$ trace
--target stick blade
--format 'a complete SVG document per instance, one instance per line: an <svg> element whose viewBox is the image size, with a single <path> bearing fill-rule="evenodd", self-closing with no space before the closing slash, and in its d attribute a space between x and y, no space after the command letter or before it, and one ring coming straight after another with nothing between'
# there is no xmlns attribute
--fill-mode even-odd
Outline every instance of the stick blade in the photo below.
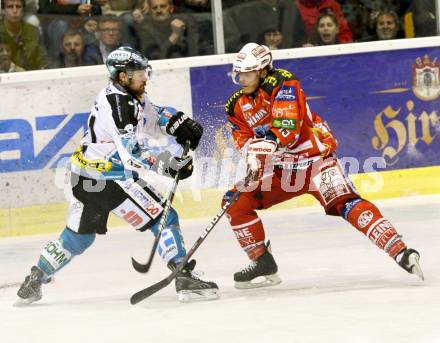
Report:
<svg viewBox="0 0 440 343"><path fill-rule="evenodd" d="M142 273L147 273L149 270L151 266L151 263L142 264L138 262L132 257L132 259L131 257L133 267L137 272Z"/></svg>
<svg viewBox="0 0 440 343"><path fill-rule="evenodd" d="M170 275L170 276L162 280L157 283L150 286L132 295L130 299L130 304L134 305L146 299L160 290L164 288L169 285L174 278L173 274Z"/></svg>

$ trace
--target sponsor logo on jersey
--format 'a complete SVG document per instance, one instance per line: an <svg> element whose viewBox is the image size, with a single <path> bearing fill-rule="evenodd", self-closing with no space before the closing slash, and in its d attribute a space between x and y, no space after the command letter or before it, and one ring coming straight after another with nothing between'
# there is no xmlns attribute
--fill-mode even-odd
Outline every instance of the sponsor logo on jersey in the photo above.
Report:
<svg viewBox="0 0 440 343"><path fill-rule="evenodd" d="M344 177L341 173L337 167L331 167L317 175L313 177L313 183L317 186L320 193L324 201L325 206L338 197L349 193L349 189Z"/></svg>
<svg viewBox="0 0 440 343"><path fill-rule="evenodd" d="M283 169L292 170L299 170L306 169L319 159L319 157L315 157L311 158L300 161L295 162L286 160L287 161L282 161L278 163L276 163L276 166Z"/></svg>
<svg viewBox="0 0 440 343"><path fill-rule="evenodd" d="M250 103L246 103L242 105L241 104L241 108L243 112L248 111L252 109L252 105Z"/></svg>
<svg viewBox="0 0 440 343"><path fill-rule="evenodd" d="M123 215L123 217L121 217L133 226L138 226L143 222L143 218L139 216L136 212L132 211L130 211L126 213L121 211Z"/></svg>
<svg viewBox="0 0 440 343"><path fill-rule="evenodd" d="M275 100L288 101L292 101L296 100L296 87L294 86L285 86L280 89L275 98Z"/></svg>
<svg viewBox="0 0 440 343"><path fill-rule="evenodd" d="M150 217L145 214L141 209L137 207L131 199L127 199L112 211L118 216L122 218L132 226L136 229L140 229L144 226L151 220Z"/></svg>
<svg viewBox="0 0 440 343"><path fill-rule="evenodd" d="M101 172L107 172L111 170L112 168L112 162L111 162L107 160L92 160L84 158L82 151L83 151L83 147L80 147L73 153L70 159L71 162L76 165L82 168Z"/></svg>
<svg viewBox="0 0 440 343"><path fill-rule="evenodd" d="M132 180L128 180L124 182L117 181L123 188L126 193L130 195L135 202L153 219L157 218L163 210L162 205L156 201L153 197L146 192L142 187Z"/></svg>
<svg viewBox="0 0 440 343"><path fill-rule="evenodd" d="M296 130L297 126L297 120L294 118L274 118L272 122L273 127L276 128L282 128L290 130Z"/></svg>
<svg viewBox="0 0 440 343"><path fill-rule="evenodd" d="M252 127L259 121L265 117L268 113L265 109L260 109L255 115L251 116L246 116L249 118L245 120L249 126Z"/></svg>
<svg viewBox="0 0 440 343"><path fill-rule="evenodd" d="M249 148L248 152L251 153L257 154L272 153L273 151L274 150L270 148L258 147L249 147Z"/></svg>

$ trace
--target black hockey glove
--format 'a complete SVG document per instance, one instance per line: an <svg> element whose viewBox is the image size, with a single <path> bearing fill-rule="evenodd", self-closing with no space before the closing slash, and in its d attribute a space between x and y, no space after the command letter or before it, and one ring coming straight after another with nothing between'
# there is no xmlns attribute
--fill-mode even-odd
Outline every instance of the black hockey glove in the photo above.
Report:
<svg viewBox="0 0 440 343"><path fill-rule="evenodd" d="M166 127L166 132L171 135L176 137L176 142L183 146L184 146L186 141L189 140L191 144L190 143L190 148L195 151L203 134L203 128L198 122L193 120L187 116L182 112L177 112L174 116L170 118L168 123Z"/></svg>
<svg viewBox="0 0 440 343"><path fill-rule="evenodd" d="M191 176L193 172L193 162L191 156L187 156L183 158L172 156L170 152L164 151L158 155L156 160L151 167L151 169L159 174L174 178L179 170L181 170L180 175L181 180L185 179Z"/></svg>

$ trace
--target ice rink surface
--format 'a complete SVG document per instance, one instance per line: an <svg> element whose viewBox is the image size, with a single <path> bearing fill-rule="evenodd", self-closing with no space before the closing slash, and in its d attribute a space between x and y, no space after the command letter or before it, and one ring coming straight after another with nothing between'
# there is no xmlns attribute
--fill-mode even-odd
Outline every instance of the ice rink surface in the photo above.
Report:
<svg viewBox="0 0 440 343"><path fill-rule="evenodd" d="M270 239L283 283L278 286L252 290L237 290L233 287L232 274L247 265L247 258L239 247L225 219L221 221L195 255L199 268L205 272L203 278L216 281L222 294L220 300L184 304L177 302L173 284L136 306L130 306L129 299L131 294L165 277L169 272L157 255L149 274L139 274L131 268L130 255L142 262L146 260L152 241L152 234L133 232L131 228L116 229L97 239L92 247L57 274L56 281L43 289L44 295L40 302L24 308L13 307L17 287L0 288L0 342L21 343L58 342L62 343L95 342L103 343L172 342L204 343L211 342L285 342L356 343L397 342L432 343L440 341L440 196L427 196L377 202L384 215L392 221L409 246L417 249L421 254L421 265L425 275L424 282L405 272L365 237L339 218L325 216L320 207L285 211L261 212L266 227L266 237ZM53 235L0 239L0 285L21 281L34 263L45 243L57 237ZM191 246L211 218L182 221L187 247Z"/></svg>

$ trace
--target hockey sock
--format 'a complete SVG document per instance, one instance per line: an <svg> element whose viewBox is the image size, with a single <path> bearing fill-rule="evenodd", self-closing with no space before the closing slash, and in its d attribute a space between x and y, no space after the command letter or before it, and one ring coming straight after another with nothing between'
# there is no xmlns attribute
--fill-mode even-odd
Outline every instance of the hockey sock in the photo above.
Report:
<svg viewBox="0 0 440 343"><path fill-rule="evenodd" d="M400 252L406 248L405 243L401 240L401 236L397 232L391 223L385 218L384 218L379 210L375 205L368 201L363 199L358 198L356 199L352 199L345 203L341 212L342 217L345 219L357 229L363 233L375 244L381 249L388 253L394 259Z"/></svg>
<svg viewBox="0 0 440 343"><path fill-rule="evenodd" d="M38 261L37 266L43 271L44 275L43 282L48 282L51 276L70 262L74 256L82 254L93 242L95 238L95 234L79 234L71 230L66 227L59 237L59 239L49 242L43 250Z"/></svg>
<svg viewBox="0 0 440 343"><path fill-rule="evenodd" d="M257 260L267 249L264 243L265 238L265 234L263 225L255 210L258 206L253 198L241 194L235 202L229 208L226 213L226 215L231 225L233 231L240 245L251 260ZM223 196L222 205L234 194L235 190L230 190Z"/></svg>
<svg viewBox="0 0 440 343"><path fill-rule="evenodd" d="M186 254L186 251L184 246L184 242L181 234L179 222L177 214L175 210L171 208L166 221L165 227L162 231L157 250L159 254L162 258L167 263L171 260L177 264L183 259ZM151 230L156 237L159 233L159 228L160 218L151 228Z"/></svg>
<svg viewBox="0 0 440 343"><path fill-rule="evenodd" d="M259 257L266 251L266 247L264 243L265 238L265 234L263 226L260 218L257 217L249 221L241 224L233 225L232 226L233 231L240 245L247 254L251 260L255 260ZM231 222L232 225L232 219Z"/></svg>

